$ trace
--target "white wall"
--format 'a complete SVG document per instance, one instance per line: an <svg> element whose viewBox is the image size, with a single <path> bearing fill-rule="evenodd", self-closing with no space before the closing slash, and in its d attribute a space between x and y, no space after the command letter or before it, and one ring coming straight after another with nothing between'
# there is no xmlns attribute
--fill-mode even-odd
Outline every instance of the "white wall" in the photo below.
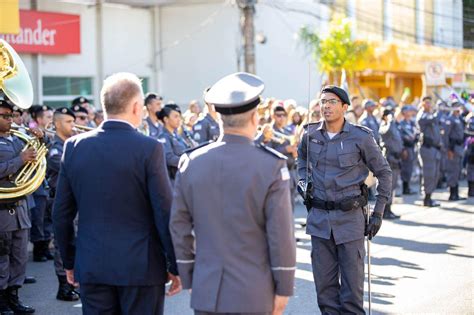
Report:
<svg viewBox="0 0 474 315"><path fill-rule="evenodd" d="M447 1L443 0L434 0L434 7L433 5L434 13L434 35L435 45L445 47L463 48L463 31L462 0L451 0Z"/></svg>

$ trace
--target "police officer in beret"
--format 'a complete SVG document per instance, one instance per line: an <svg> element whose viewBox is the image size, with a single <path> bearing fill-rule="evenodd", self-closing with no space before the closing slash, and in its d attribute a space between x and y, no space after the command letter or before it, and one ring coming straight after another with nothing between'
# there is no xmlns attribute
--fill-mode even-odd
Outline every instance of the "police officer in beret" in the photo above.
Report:
<svg viewBox="0 0 474 315"><path fill-rule="evenodd" d="M464 120L461 114L463 110L463 107L461 103L456 101L451 104L452 111L448 118L450 122L449 127L445 131L449 140L447 150L447 163L446 167L447 173L447 184L450 190L449 200L453 201L463 200L467 199L459 196L459 184L462 168L462 161L464 154L464 131L465 129Z"/></svg>
<svg viewBox="0 0 474 315"><path fill-rule="evenodd" d="M50 187L50 198L54 200L60 167L60 163L63 151L64 142L75 134L74 128L75 120L74 112L69 108L63 107L58 109L54 112L53 121L55 129L55 135L52 141L51 147L48 153L47 162L47 176ZM54 262L55 272L58 278L59 285L56 297L58 300L67 301L75 301L79 300L79 297L72 286L67 281L66 276L56 239L54 239L53 242L55 247Z"/></svg>
<svg viewBox="0 0 474 315"><path fill-rule="evenodd" d="M85 108L79 105L73 105L71 108L71 109L74 114L76 118L75 123L80 126L88 127L89 123L89 121L88 110Z"/></svg>
<svg viewBox="0 0 474 315"><path fill-rule="evenodd" d="M380 124L374 114L374 110L377 108L376 104L373 100L369 99L363 99L365 100L361 103L365 110L365 112L361 117L360 124L370 129L372 132L377 143L380 143L380 137L379 132Z"/></svg>
<svg viewBox="0 0 474 315"><path fill-rule="evenodd" d="M345 119L344 115L350 105L349 97L344 90L336 86L329 85L322 87L320 101L323 120L306 126L298 150L298 170L300 181L298 186L308 210L306 233L311 235L312 248L311 257L319 308L323 314L364 314L363 303L364 265L365 250L364 245L364 235L373 238L381 227L384 208L391 195L392 183L392 174L389 166L374 138L372 131L366 127L352 124ZM363 208L368 203L365 182L370 170L378 180L376 203L367 226Z"/></svg>
<svg viewBox="0 0 474 315"><path fill-rule="evenodd" d="M157 114L161 111L162 107L162 103L163 101L162 97L154 93L148 93L145 97L144 102L148 115L148 116L145 120L148 130L148 135L158 140L159 135L163 132L163 124L158 118Z"/></svg>
<svg viewBox="0 0 474 315"><path fill-rule="evenodd" d="M383 215L383 219L397 219L401 217L392 213L391 207L400 174L403 150L403 141L394 116L394 108L390 106L386 106L382 115L382 121L379 132L381 137L381 144L383 148L383 151L392 171L392 182L391 195L388 202L386 203Z"/></svg>
<svg viewBox="0 0 474 315"><path fill-rule="evenodd" d="M211 141L216 141L219 137L221 133L221 129L219 121L219 115L216 111L214 105L206 103L205 102L206 106L205 110L206 114L195 123L192 129L193 131L193 139L199 144ZM207 94L208 89L204 90L204 96L206 92Z"/></svg>
<svg viewBox="0 0 474 315"><path fill-rule="evenodd" d="M439 203L432 199L431 196L436 188L440 175L440 167L443 145L441 131L441 124L437 115L432 105L432 99L429 95L422 98L422 109L417 116L417 124L420 131L422 140L421 141L420 153L423 175L423 185L425 196L423 202L424 206L431 207L439 206Z"/></svg>
<svg viewBox="0 0 474 315"><path fill-rule="evenodd" d="M183 156L176 181L170 224L171 232L183 288L192 289L191 306L197 314L272 314L282 314L289 298L293 293L296 257L289 187L290 177L284 156L269 148L253 143L259 120L257 109L264 86L260 78L247 73L236 73L223 78L213 85L205 97L206 103L213 104L222 117L224 135L221 139Z"/></svg>
<svg viewBox="0 0 474 315"><path fill-rule="evenodd" d="M402 118L398 125L399 130L403 141L404 150L403 151L401 165L401 177L403 185L402 192L405 195L410 195L416 193L410 189L410 186L414 165L417 157L416 150L416 145L419 139L419 134L414 117L416 116L417 110L413 105L406 105L401 108Z"/></svg>
<svg viewBox="0 0 474 315"><path fill-rule="evenodd" d="M178 167L178 165L181 155L190 147L182 136L177 133L177 131L181 124L181 112L178 105L169 103L165 105L161 111L157 115L160 120L163 124L163 130L158 139L164 146L167 167L170 178L173 184Z"/></svg>
<svg viewBox="0 0 474 315"><path fill-rule="evenodd" d="M465 136L467 137L466 142L466 160L467 164L466 167L467 171L468 191L468 197L474 197L474 114L471 112L466 118Z"/></svg>
<svg viewBox="0 0 474 315"><path fill-rule="evenodd" d="M30 233L30 240L33 244L33 261L38 262L44 262L48 260L52 260L54 257L50 251L49 246L53 236L51 210L51 204L48 200L49 194L49 184L46 178L38 189L33 194L34 202L35 206L30 209L32 225ZM46 130L51 126L53 119L53 110L51 107L44 105L35 105L30 108L30 112L33 120L39 129ZM49 149L51 144L51 140L47 135L43 139Z"/></svg>
<svg viewBox="0 0 474 315"><path fill-rule="evenodd" d="M34 309L24 304L19 300L18 291L24 283L26 266L28 258L28 253L27 249L28 241L28 233L31 226L26 199L26 197L22 197L14 200L4 200L0 205L0 314L5 315L12 315L15 313L19 313L23 314L34 313ZM24 142L10 133L12 121L12 111L13 107L11 103L0 99L0 178L3 178L0 182L0 187L7 187L11 185L9 177L15 174L25 163L36 160L36 152L33 147L23 151Z"/></svg>

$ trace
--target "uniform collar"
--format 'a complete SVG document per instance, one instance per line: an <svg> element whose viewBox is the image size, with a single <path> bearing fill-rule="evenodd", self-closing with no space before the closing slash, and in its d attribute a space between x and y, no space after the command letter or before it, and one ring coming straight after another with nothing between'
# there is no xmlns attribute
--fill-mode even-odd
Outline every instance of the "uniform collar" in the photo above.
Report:
<svg viewBox="0 0 474 315"><path fill-rule="evenodd" d="M344 123L343 127L341 131L345 132L349 132L351 128L350 125L350 123L345 119L344 118ZM321 121L323 122L318 126L317 130L322 130L326 131L325 121Z"/></svg>
<svg viewBox="0 0 474 315"><path fill-rule="evenodd" d="M223 142L230 143L250 144L254 143L252 142L254 141L244 136L237 135L233 134L228 134L224 133L222 140Z"/></svg>
<svg viewBox="0 0 474 315"><path fill-rule="evenodd" d="M135 131L136 129L132 124L127 121L123 120L115 119L106 119L102 124L102 128L105 129L120 129L133 130Z"/></svg>
<svg viewBox="0 0 474 315"><path fill-rule="evenodd" d="M55 134L54 139L53 137L53 142L56 142L64 144L64 140L62 140L59 136Z"/></svg>

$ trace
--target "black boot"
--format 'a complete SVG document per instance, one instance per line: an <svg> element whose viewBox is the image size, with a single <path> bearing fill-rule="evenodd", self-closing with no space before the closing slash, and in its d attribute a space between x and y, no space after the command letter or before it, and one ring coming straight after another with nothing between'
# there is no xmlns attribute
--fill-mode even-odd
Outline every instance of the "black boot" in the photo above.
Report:
<svg viewBox="0 0 474 315"><path fill-rule="evenodd" d="M44 254L44 245L43 241L38 241L33 243L33 261L36 262L45 262L48 260L46 256Z"/></svg>
<svg viewBox="0 0 474 315"><path fill-rule="evenodd" d="M462 200L466 200L466 198L460 197L459 194L459 187L457 184L454 188L455 195L456 199L455 200L457 201Z"/></svg>
<svg viewBox="0 0 474 315"><path fill-rule="evenodd" d="M451 201L456 201L457 199L455 191L455 187L450 187L450 194L448 200Z"/></svg>
<svg viewBox="0 0 474 315"><path fill-rule="evenodd" d="M410 189L410 187L409 182L405 182L404 180L403 185L403 195L412 195L416 193Z"/></svg>
<svg viewBox="0 0 474 315"><path fill-rule="evenodd" d="M35 277L31 276L26 276L24 282L24 284L32 284L37 282Z"/></svg>
<svg viewBox="0 0 474 315"><path fill-rule="evenodd" d="M474 197L474 181L469 181L468 184L468 196L470 197Z"/></svg>
<svg viewBox="0 0 474 315"><path fill-rule="evenodd" d="M79 296L72 286L67 282L66 276L58 276L59 285L57 294L56 298L59 300L66 301L75 301L79 300Z"/></svg>
<svg viewBox="0 0 474 315"><path fill-rule="evenodd" d="M31 314L35 312L35 309L29 306L23 304L19 299L18 295L18 291L19 287L18 286L8 287L7 290L8 304L15 314Z"/></svg>
<svg viewBox="0 0 474 315"><path fill-rule="evenodd" d="M386 204L384 209L383 218L388 220L397 219L401 217L399 216L394 214L391 210L391 204Z"/></svg>
<svg viewBox="0 0 474 315"><path fill-rule="evenodd" d="M425 194L424 202L424 206L431 207L436 207L441 205L437 202L431 199L431 194Z"/></svg>
<svg viewBox="0 0 474 315"><path fill-rule="evenodd" d="M54 259L54 255L50 252L50 247L49 249L50 244L50 240L45 240L47 241L42 241L43 243L43 254L47 259L48 260L52 260Z"/></svg>
<svg viewBox="0 0 474 315"><path fill-rule="evenodd" d="M6 292L6 290L0 290L0 315L14 315L14 313L10 307L9 308L8 300Z"/></svg>

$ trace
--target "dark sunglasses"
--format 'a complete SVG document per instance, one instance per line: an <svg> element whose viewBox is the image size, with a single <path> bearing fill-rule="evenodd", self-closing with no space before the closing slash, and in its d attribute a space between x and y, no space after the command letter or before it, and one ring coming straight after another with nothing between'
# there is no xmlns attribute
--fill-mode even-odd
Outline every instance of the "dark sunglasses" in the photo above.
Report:
<svg viewBox="0 0 474 315"><path fill-rule="evenodd" d="M13 119L13 114L0 114L0 118L1 117L4 119L8 120Z"/></svg>
<svg viewBox="0 0 474 315"><path fill-rule="evenodd" d="M87 116L76 116L77 119L82 120L86 120L87 118Z"/></svg>

